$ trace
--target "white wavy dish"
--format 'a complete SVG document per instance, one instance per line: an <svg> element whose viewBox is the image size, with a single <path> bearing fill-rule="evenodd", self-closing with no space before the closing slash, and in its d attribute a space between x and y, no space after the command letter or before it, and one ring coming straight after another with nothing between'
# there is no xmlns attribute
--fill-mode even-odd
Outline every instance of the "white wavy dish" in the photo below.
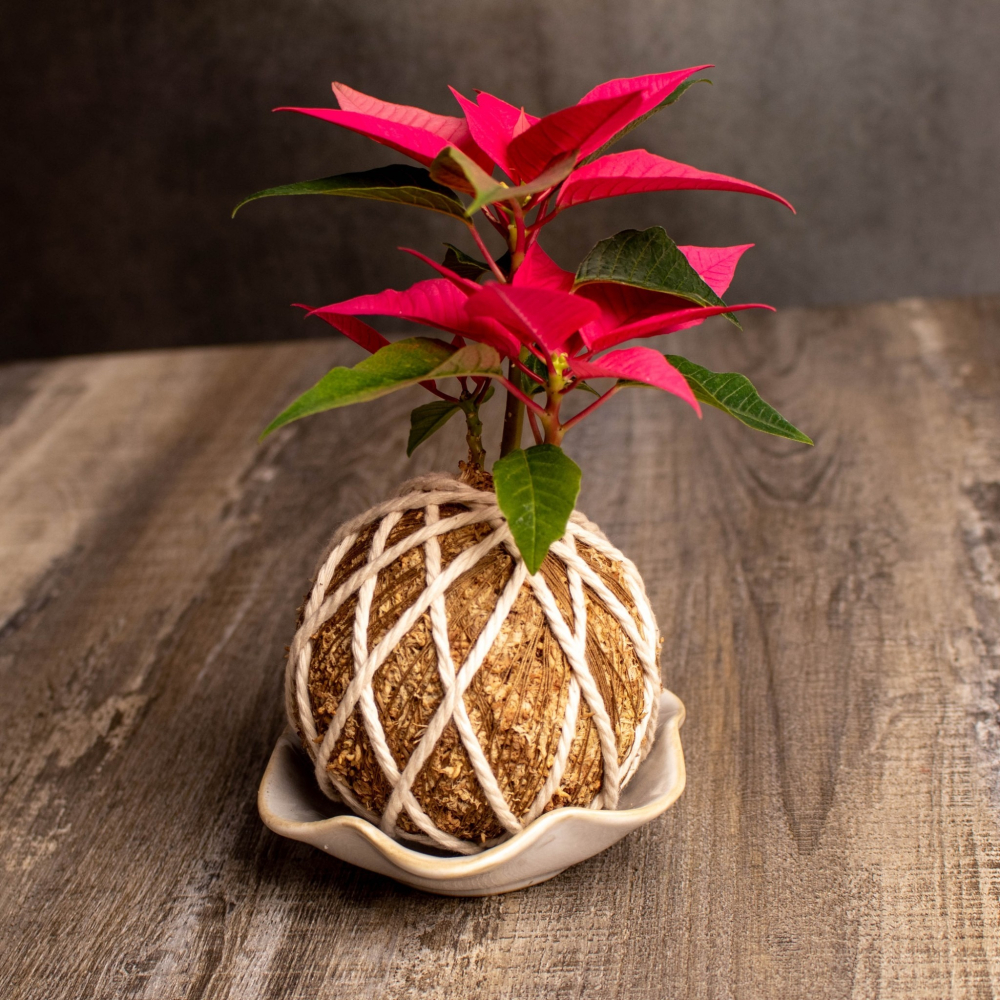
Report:
<svg viewBox="0 0 1000 1000"><path fill-rule="evenodd" d="M621 795L618 810L590 810L570 806L545 813L507 841L473 856L449 856L393 841L376 826L326 798L318 789L310 761L299 747L295 734L289 729L278 739L257 793L259 813L266 826L279 835L314 846L338 858L428 892L452 896L482 896L508 892L545 881L614 844L629 833L662 814L679 797L685 786L685 767L679 732L685 713L684 706L674 694L665 690L661 695L655 744Z"/></svg>

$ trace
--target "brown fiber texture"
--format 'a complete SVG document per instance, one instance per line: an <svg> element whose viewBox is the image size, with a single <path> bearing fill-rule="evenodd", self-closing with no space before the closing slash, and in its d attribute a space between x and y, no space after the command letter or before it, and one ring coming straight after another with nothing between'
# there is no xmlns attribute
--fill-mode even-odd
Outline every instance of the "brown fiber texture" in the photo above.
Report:
<svg viewBox="0 0 1000 1000"><path fill-rule="evenodd" d="M469 717L510 809L520 819L540 792L552 765L563 723L572 668L528 584L523 585L486 658L463 696ZM374 675L373 692L387 742L398 767L403 769L443 696L428 612L422 614ZM413 785L414 795L438 829L461 839L485 843L505 833L482 791L453 722L448 724ZM587 587L587 659L614 728L620 764L628 757L644 706L643 668L622 626ZM445 594L449 642L456 667L461 664L492 613L514 569L514 557L499 545L458 578ZM318 740L323 736L352 676L352 638L357 597L352 595L314 634L308 686ZM381 816L392 790L375 756L357 708L334 746L327 769L371 811ZM403 554L379 573L369 619L367 645L372 649L425 588L424 552L419 545ZM582 701L565 773L545 810L569 805L588 806L601 788L603 769L598 735L586 703ZM578 552L634 617L635 607L619 564L589 547L578 544ZM442 568L492 531L488 523L478 522L440 535ZM331 593L365 563L377 522L363 529L335 572L327 591ZM572 618L565 566L549 555L540 570L568 623ZM387 549L423 525L422 511L407 511L388 537ZM442 519L466 510L458 503L440 507ZM399 820L400 830L415 833L418 829L404 813Z"/></svg>

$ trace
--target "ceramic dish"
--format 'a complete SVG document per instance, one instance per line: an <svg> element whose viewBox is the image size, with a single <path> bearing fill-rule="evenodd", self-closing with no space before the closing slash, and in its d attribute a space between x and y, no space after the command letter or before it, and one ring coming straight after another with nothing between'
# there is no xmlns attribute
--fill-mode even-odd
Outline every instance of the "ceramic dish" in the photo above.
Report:
<svg viewBox="0 0 1000 1000"><path fill-rule="evenodd" d="M652 749L622 793L618 810L589 810L570 806L545 813L510 839L477 855L467 856L446 855L392 840L374 825L326 798L318 789L311 765L290 729L278 739L259 788L258 809L265 824L277 834L312 845L340 859L429 892L452 896L481 896L507 892L545 881L573 865L598 853L661 814L680 796L685 784L685 770L679 730L684 718L684 706L676 696L666 691L661 695L656 738Z"/></svg>

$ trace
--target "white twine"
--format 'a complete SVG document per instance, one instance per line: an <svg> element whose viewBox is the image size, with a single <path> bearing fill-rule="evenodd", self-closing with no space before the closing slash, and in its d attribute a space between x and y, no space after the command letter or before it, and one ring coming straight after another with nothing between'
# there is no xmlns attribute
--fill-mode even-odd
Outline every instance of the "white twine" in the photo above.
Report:
<svg viewBox="0 0 1000 1000"><path fill-rule="evenodd" d="M412 793L413 783L448 725L453 722L486 800L506 832L502 840L540 816L558 789L564 776L582 702L589 708L602 751L602 785L588 807L616 809L619 796L649 748L646 736L654 727L660 687L657 625L640 576L634 565L583 515L574 511L564 536L549 552L565 566L573 621L567 623L541 573L529 574L492 492L478 490L449 475L433 474L404 483L396 495L341 526L319 568L288 656L285 680L286 712L305 738L320 788L392 836L463 854L473 854L496 842L476 845L439 830ZM491 649L523 585L529 585L571 669L566 706L557 747L545 781L525 815L517 817L506 800L468 716L463 695ZM443 697L404 768L400 770L390 750L373 695L372 682L379 667L424 612L429 615ZM620 766L616 737L608 712L586 659L586 585L618 622L633 645L643 671L643 708L628 757ZM445 600L448 587L498 545L503 545L515 561L514 571L489 619L457 670L449 643ZM352 635L353 674L322 739L318 738L308 687L314 633L353 595L357 596ZM381 817L360 803L345 783L327 770L334 747L356 708L381 769L392 791ZM379 572L408 551L423 546L426 588L372 649L367 642L371 605ZM620 564L638 617L638 622L576 550L578 541ZM486 522L493 530L442 568L439 536L467 525ZM364 564L328 594L335 571L364 528L378 521ZM424 525L386 549L391 532L406 511L423 510ZM442 504L461 504L469 510L443 518L439 512ZM422 833L402 830L397 823L404 811Z"/></svg>

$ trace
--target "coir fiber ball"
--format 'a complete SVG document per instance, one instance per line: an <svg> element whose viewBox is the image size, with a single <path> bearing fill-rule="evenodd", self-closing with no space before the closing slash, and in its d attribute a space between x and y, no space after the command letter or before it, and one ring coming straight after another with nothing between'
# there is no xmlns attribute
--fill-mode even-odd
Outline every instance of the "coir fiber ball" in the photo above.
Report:
<svg viewBox="0 0 1000 1000"><path fill-rule="evenodd" d="M321 789L391 835L457 853L474 853L514 833L547 810L568 806L612 809L651 744L660 689L657 626L636 568L583 516L574 512L563 538L552 546L537 575L529 576L493 494L447 475L412 480L394 497L341 527L320 567L289 653L286 683L287 712L313 762Z"/></svg>

